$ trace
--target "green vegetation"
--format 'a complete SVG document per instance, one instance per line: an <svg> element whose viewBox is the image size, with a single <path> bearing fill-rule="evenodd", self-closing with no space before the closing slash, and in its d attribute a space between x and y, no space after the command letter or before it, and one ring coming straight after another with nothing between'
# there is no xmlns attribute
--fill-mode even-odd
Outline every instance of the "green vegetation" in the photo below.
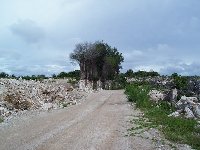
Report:
<svg viewBox="0 0 200 150"><path fill-rule="evenodd" d="M149 72L145 71L140 71L134 72L132 71L134 70L131 69L127 70L127 72L125 74L126 77L151 77L160 76L158 72L152 71Z"/></svg>
<svg viewBox="0 0 200 150"><path fill-rule="evenodd" d="M135 103L137 107L141 109L144 113L144 118L148 118L149 122L147 123L150 123L149 126L157 126L164 134L166 138L172 141L182 143L188 144L197 149L200 150L200 127L197 127L198 124L196 120L180 118L168 117L168 115L172 112L174 108L166 102L158 103L159 104L154 103L151 101L149 99L148 93L150 89L150 87L146 85L139 85L141 86L135 85L128 85L125 90L126 95L127 93L128 100Z"/></svg>
<svg viewBox="0 0 200 150"><path fill-rule="evenodd" d="M188 77L183 76L176 74L178 73L173 73L171 76L174 81L175 87L180 90L183 89L187 88L188 82L189 82Z"/></svg>
<svg viewBox="0 0 200 150"><path fill-rule="evenodd" d="M0 123L3 122L3 118L0 117Z"/></svg>
<svg viewBox="0 0 200 150"><path fill-rule="evenodd" d="M53 78L63 79L64 78L75 78L77 80L81 79L80 78L80 70L76 70L74 71L66 72L62 72L57 75L53 75Z"/></svg>
<svg viewBox="0 0 200 150"><path fill-rule="evenodd" d="M27 80L37 80L41 81L42 80L47 79L49 78L44 75L33 75L31 76L21 76L22 79Z"/></svg>
<svg viewBox="0 0 200 150"><path fill-rule="evenodd" d="M0 74L0 78L14 79L18 79L21 78L25 80L39 80L39 81L50 78L51 77L48 77L44 75L34 75L28 76L30 75L22 76L18 76L18 77L14 75L10 75L4 72L1 72ZM62 72L57 75L55 74L52 75L52 78L57 79L71 78L74 79L79 80L80 78L80 70L76 70L74 71L66 72Z"/></svg>
<svg viewBox="0 0 200 150"><path fill-rule="evenodd" d="M124 74L120 73L120 74L115 76L113 80L109 81L111 82L111 85L110 90L113 90L124 89L127 83L125 78Z"/></svg>
<svg viewBox="0 0 200 150"><path fill-rule="evenodd" d="M0 78L16 78L16 76L14 75L10 75L4 72L1 72L0 74Z"/></svg>
<svg viewBox="0 0 200 150"><path fill-rule="evenodd" d="M100 80L102 83L103 88L105 88L105 82L109 80L114 80L117 74L118 76L119 72L119 71L122 67L121 68L121 64L124 60L124 56L123 58L122 53L119 53L117 49L110 46L106 43L97 41L99 42L92 43L84 42L86 43L81 43L77 44L73 52L72 54L71 52L70 58L73 62L74 61L79 64L80 68L80 76L81 80L85 80L87 85L87 80L91 81L95 83Z"/></svg>
<svg viewBox="0 0 200 150"><path fill-rule="evenodd" d="M64 102L63 104L62 102L62 107L64 108L69 106L70 105L69 101L68 103Z"/></svg>

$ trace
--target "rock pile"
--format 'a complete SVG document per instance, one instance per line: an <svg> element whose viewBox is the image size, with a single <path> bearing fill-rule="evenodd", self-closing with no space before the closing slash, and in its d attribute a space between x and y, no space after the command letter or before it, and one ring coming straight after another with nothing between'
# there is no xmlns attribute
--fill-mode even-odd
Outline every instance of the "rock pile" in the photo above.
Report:
<svg viewBox="0 0 200 150"><path fill-rule="evenodd" d="M76 100L83 98L83 94L72 87L65 81L56 80L50 79L42 81L34 81L30 80L30 81L19 79L20 80L12 79L0 79L0 116L7 117L13 113L23 110L38 109L48 110L62 107L66 107L67 105L76 104Z"/></svg>
<svg viewBox="0 0 200 150"><path fill-rule="evenodd" d="M177 111L169 115L170 116L172 116L177 117L182 115L186 117L187 118L199 118L200 120L200 104L197 98L195 97L190 97L182 96L181 98L176 104Z"/></svg>
<svg viewBox="0 0 200 150"><path fill-rule="evenodd" d="M176 111L169 115L175 117L182 116L186 118L191 118L196 119L196 118L200 119L200 103L197 97L190 97L182 96L177 102L177 96L178 94L177 89L172 89L172 90L166 93L165 93L161 91L155 90L151 90L149 93L150 100L151 100L157 103L160 101L167 101L175 105L176 109Z"/></svg>
<svg viewBox="0 0 200 150"><path fill-rule="evenodd" d="M160 76L155 76L157 77L138 77L130 78L126 78L126 81L129 83L139 83L146 82L152 85L156 86L165 87L165 88L167 87L171 87L173 83L173 81L170 77L164 76L166 77L162 76L164 77Z"/></svg>
<svg viewBox="0 0 200 150"><path fill-rule="evenodd" d="M174 104L178 101L177 100L178 92L176 88L175 89L164 91L155 90L151 90L148 95L149 95L150 99L151 100L155 102L164 101L162 100L167 101Z"/></svg>

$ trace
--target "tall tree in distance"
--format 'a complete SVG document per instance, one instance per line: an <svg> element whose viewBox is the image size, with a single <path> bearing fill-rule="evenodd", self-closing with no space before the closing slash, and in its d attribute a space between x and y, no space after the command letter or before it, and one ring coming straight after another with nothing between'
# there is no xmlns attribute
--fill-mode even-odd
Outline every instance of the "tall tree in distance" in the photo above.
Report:
<svg viewBox="0 0 200 150"><path fill-rule="evenodd" d="M81 73L81 80L85 80L85 84L87 85L87 81L90 81L95 82L99 80L104 84L105 81L114 79L115 76L119 74L120 69L122 68L121 64L124 60L124 58L121 53L118 52L117 48L113 48L106 43L97 41L98 42L92 43L88 43L88 42L76 44L74 51L70 55L70 59L77 62L79 64Z"/></svg>

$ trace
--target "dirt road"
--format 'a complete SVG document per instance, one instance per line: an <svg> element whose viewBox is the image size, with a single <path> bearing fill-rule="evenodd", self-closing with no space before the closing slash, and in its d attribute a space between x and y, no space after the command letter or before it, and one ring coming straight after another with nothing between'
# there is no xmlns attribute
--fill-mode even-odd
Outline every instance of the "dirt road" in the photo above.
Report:
<svg viewBox="0 0 200 150"><path fill-rule="evenodd" d="M39 113L33 116L26 116L19 119L15 120L13 124L9 126L0 126L0 150L31 150L29 149L46 150L112 150L147 149L154 149L151 142L147 140L137 137L132 137L126 136L128 131L126 130L130 128L130 123L129 121L134 113L135 110L131 107L121 89L116 91L102 91L97 93L93 93L89 95L85 101L78 105L63 109L43 113Z"/></svg>

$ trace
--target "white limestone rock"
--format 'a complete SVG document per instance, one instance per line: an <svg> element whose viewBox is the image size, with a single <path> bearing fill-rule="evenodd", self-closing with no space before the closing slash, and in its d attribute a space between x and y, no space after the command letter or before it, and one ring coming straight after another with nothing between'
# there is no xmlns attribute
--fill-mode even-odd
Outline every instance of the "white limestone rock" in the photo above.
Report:
<svg viewBox="0 0 200 150"><path fill-rule="evenodd" d="M53 109L53 104L51 103L45 103L42 105L42 109L45 110L49 110Z"/></svg>
<svg viewBox="0 0 200 150"><path fill-rule="evenodd" d="M176 88L172 90L172 101L176 101L177 100L178 92Z"/></svg>
<svg viewBox="0 0 200 150"><path fill-rule="evenodd" d="M165 96L166 95L161 92L157 90L152 90L149 92L150 100L151 100L155 102L156 102L164 100Z"/></svg>
<svg viewBox="0 0 200 150"><path fill-rule="evenodd" d="M4 107L5 108L10 112L17 112L29 109L37 109L41 108L47 110L54 108L54 109L59 108L60 103L68 103L72 101L73 101L73 105L74 104L78 103L74 100L83 98L84 97L79 95L85 95L83 94L76 94L82 92L75 89L68 83L67 84L67 80L61 79L53 80L55 79L49 79L41 81L42 82L38 81L29 80L29 81L21 79L18 80L14 79L0 79L0 107ZM1 113L2 115L3 108L1 109ZM6 116L8 116L8 112Z"/></svg>
<svg viewBox="0 0 200 150"><path fill-rule="evenodd" d="M175 112L174 112L167 116L170 117L179 117L180 115L181 114L177 111Z"/></svg>
<svg viewBox="0 0 200 150"><path fill-rule="evenodd" d="M187 107L185 107L185 117L187 118L191 118L189 119L194 118L195 118L194 114L193 114L192 110L191 110Z"/></svg>
<svg viewBox="0 0 200 150"><path fill-rule="evenodd" d="M196 104L193 108L194 115L198 118L200 118L200 104Z"/></svg>

